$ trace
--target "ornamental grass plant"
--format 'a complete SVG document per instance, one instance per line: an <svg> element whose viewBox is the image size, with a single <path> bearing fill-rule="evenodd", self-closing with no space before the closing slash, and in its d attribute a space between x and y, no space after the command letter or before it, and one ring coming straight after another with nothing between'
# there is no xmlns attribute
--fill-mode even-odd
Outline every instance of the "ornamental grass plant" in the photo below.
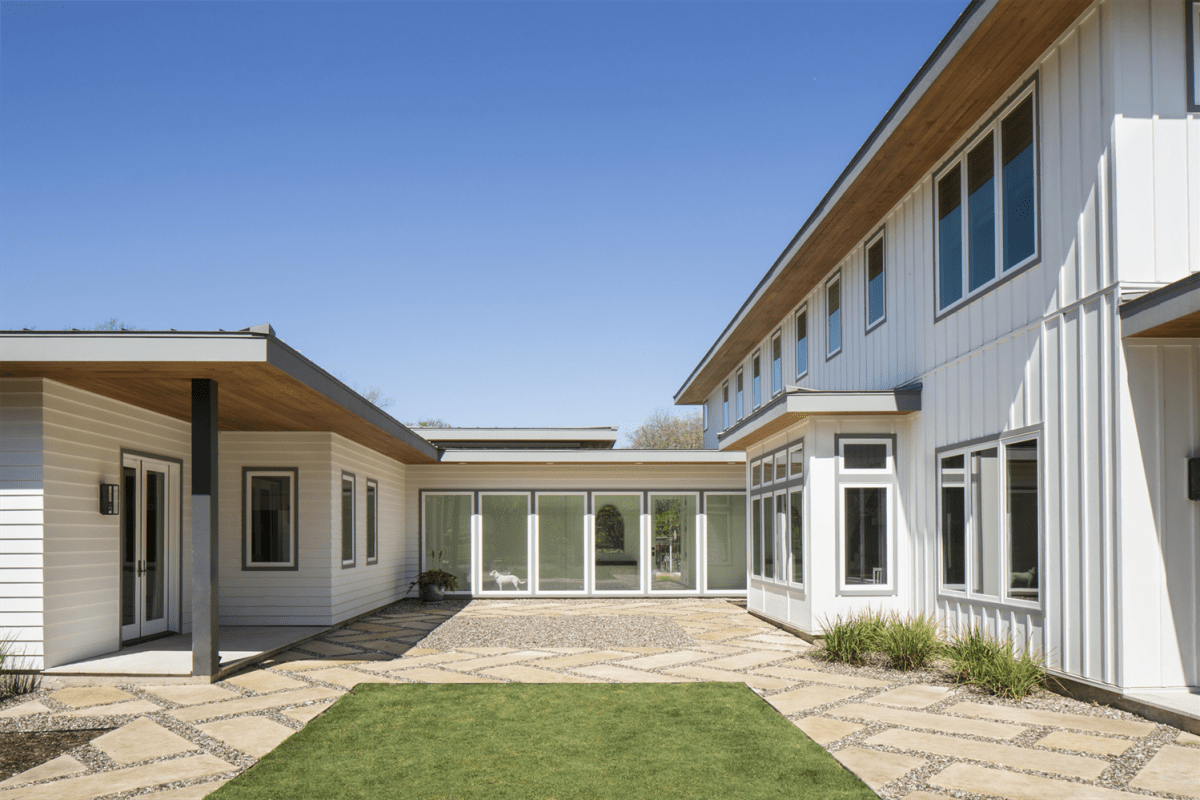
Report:
<svg viewBox="0 0 1200 800"><path fill-rule="evenodd" d="M1046 678L1042 655L1027 644L1021 649L1019 656L1011 633L1002 639L990 637L981 627L972 626L954 637L945 654L959 683L979 686L1001 697L1020 700L1045 685Z"/></svg>
<svg viewBox="0 0 1200 800"><path fill-rule="evenodd" d="M892 617L879 635L878 650L886 656L892 668L903 671L909 671L924 668L941 655L945 647L939 636L939 629L934 617L925 615L908 618Z"/></svg>
<svg viewBox="0 0 1200 800"><path fill-rule="evenodd" d="M0 639L0 701L11 697L34 692L40 687L40 676L35 673L16 671L18 659L15 642L10 639Z"/></svg>
<svg viewBox="0 0 1200 800"><path fill-rule="evenodd" d="M883 612L869 609L863 612L853 613L843 617L839 615L832 620L825 620L822 626L825 630L817 655L826 660L860 666L865 663L866 656L878 650L890 620Z"/></svg>

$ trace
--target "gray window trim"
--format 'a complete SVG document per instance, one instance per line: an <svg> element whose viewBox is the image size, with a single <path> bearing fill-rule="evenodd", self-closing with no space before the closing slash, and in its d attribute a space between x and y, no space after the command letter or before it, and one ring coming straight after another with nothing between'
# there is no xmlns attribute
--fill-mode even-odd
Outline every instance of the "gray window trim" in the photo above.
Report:
<svg viewBox="0 0 1200 800"><path fill-rule="evenodd" d="M887 319L887 307L888 267L886 245L886 224L880 227L867 241L863 251L864 299L865 312L864 317L864 335L868 334L885 323ZM882 276L884 285L883 298L883 310L881 316L875 321L870 320L869 252L872 247L880 243L883 263Z"/></svg>
<svg viewBox="0 0 1200 800"><path fill-rule="evenodd" d="M351 482L351 533L352 559L341 559L341 565L342 569L354 568L357 564L357 535L358 531L357 524L357 483L356 476L352 473L342 470L337 488L337 493L339 500L338 507L342 507L340 501L342 487L340 483L348 478ZM343 525L339 529L338 543L340 556L344 529L344 519L339 515Z"/></svg>
<svg viewBox="0 0 1200 800"><path fill-rule="evenodd" d="M297 467L246 466L242 468L241 507L241 525L242 529L241 558L243 571L299 571L299 565L299 471ZM248 508L248 484L251 473L291 473L291 490L293 507L291 536L293 557L291 565L272 562L251 562L249 558L249 529L247 524Z"/></svg>

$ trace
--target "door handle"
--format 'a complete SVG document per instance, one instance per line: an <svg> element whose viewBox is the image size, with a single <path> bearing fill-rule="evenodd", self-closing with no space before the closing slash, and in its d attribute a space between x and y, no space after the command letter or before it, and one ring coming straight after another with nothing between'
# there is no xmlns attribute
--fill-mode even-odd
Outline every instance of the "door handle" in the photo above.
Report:
<svg viewBox="0 0 1200 800"><path fill-rule="evenodd" d="M138 560L137 565L137 577L141 577L145 571L145 564L144 560Z"/></svg>

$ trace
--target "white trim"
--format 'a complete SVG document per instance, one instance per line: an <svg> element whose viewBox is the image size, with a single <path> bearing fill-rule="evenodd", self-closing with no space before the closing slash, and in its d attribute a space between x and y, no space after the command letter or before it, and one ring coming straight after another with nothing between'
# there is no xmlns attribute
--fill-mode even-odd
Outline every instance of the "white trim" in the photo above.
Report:
<svg viewBox="0 0 1200 800"><path fill-rule="evenodd" d="M895 465L893 449L893 440L889 438L864 436L846 436L839 439L837 456L838 460L838 472L843 475L876 476L891 475L895 473ZM858 444L885 445L885 466L881 468L849 468L845 466L845 455L844 451L847 444Z"/></svg>

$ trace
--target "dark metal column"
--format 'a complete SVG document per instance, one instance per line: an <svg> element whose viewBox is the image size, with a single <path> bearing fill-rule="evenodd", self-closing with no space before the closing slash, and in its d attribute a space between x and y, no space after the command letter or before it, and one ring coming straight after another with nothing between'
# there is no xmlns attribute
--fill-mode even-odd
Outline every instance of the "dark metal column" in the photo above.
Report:
<svg viewBox="0 0 1200 800"><path fill-rule="evenodd" d="M215 679L219 669L218 630L218 383L209 379L193 379L191 383L192 399L192 529L192 561L191 602L192 624L192 675Z"/></svg>

